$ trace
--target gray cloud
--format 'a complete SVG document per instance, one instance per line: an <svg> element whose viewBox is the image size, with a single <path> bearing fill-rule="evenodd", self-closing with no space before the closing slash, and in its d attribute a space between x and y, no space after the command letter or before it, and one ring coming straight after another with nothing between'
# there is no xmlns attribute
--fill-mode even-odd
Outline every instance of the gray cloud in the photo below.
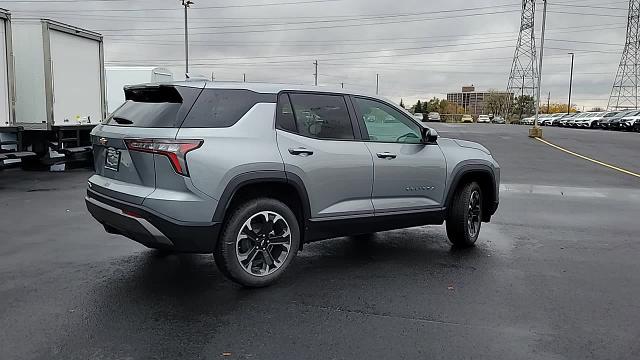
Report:
<svg viewBox="0 0 640 360"><path fill-rule="evenodd" d="M371 92L375 92L375 75L379 72L381 94L396 100L404 98L406 103L435 96L442 97L449 91L457 91L462 85L473 84L480 89L505 89L519 26L519 2L512 0L434 0L430 1L408 0L392 1L342 0L271 6L244 7L245 5L305 1L310 0L257 0L229 1L195 0L196 4L190 10L192 72L222 80L241 80L244 72L250 81L280 82L309 84L313 82L313 60L319 59L320 85L341 86ZM0 1L0 7L8 8L15 16L45 17L101 32L105 35L105 54L108 64L136 64L167 66L179 75L183 72L183 11L178 0L157 0L117 1L27 1ZM606 105L624 41L626 18L626 3L617 1L607 6L611 9L588 8L602 3L588 0L582 2L583 8L561 6L572 2L567 0L557 5L550 5L542 91L546 95L550 90L552 101L565 102L568 89L570 57L566 53L573 50L577 52L574 82L574 103L587 107Z"/></svg>

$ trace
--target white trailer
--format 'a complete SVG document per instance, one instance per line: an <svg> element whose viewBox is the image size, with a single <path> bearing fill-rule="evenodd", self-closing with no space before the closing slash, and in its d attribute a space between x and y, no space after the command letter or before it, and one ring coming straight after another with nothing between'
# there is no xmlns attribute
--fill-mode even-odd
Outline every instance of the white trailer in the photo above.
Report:
<svg viewBox="0 0 640 360"><path fill-rule="evenodd" d="M34 152L40 157L45 157L53 152L61 153L79 151L87 151L90 147L90 130L106 116L104 57L102 35L72 26L45 19L14 20L12 24L13 48L15 67L15 124L22 132L22 149Z"/></svg>
<svg viewBox="0 0 640 360"><path fill-rule="evenodd" d="M9 11L0 8L0 126L5 127L13 126L14 120L14 97L13 99L14 85L13 56L12 51L11 18Z"/></svg>
<svg viewBox="0 0 640 360"><path fill-rule="evenodd" d="M108 66L106 69L107 113L112 113L125 101L124 88L126 86L147 83L168 82L173 80L173 73L169 70L164 68L156 67L128 66Z"/></svg>
<svg viewBox="0 0 640 360"><path fill-rule="evenodd" d="M14 78L11 27L11 16L9 11L4 9L0 9L0 169L7 164L17 161L14 155L18 147L18 131L14 124Z"/></svg>

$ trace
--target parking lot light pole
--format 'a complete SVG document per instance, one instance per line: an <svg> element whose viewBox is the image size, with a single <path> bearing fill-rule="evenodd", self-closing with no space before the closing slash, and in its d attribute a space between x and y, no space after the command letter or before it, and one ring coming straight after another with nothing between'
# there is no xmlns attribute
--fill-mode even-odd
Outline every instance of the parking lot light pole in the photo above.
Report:
<svg viewBox="0 0 640 360"><path fill-rule="evenodd" d="M184 42L185 52L185 76L188 77L189 69L189 56L188 33L188 8L195 3L190 0L181 0L182 5L184 8L184 30L185 38Z"/></svg>
<svg viewBox="0 0 640 360"><path fill-rule="evenodd" d="M568 116L570 113L571 105L572 85L573 72L574 64L574 55L576 55L572 52L571 52L567 54L571 55L571 65L570 76L569 93L567 111Z"/></svg>
<svg viewBox="0 0 640 360"><path fill-rule="evenodd" d="M544 47L545 31L546 24L547 4L547 0L543 0L544 5L543 10L542 29L541 34L540 57L539 62L538 81L538 85L536 91L536 102L535 113L534 126L529 131L529 137L542 138L542 130L539 126L538 123L540 103L541 81L542 76L543 62Z"/></svg>

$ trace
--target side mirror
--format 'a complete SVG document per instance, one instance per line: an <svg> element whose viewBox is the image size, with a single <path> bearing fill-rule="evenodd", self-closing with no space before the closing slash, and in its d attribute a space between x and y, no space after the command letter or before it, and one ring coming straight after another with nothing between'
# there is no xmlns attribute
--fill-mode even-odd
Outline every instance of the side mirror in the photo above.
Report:
<svg viewBox="0 0 640 360"><path fill-rule="evenodd" d="M438 135L437 131L433 129L424 127L422 129L422 142L425 144L435 144L437 143Z"/></svg>

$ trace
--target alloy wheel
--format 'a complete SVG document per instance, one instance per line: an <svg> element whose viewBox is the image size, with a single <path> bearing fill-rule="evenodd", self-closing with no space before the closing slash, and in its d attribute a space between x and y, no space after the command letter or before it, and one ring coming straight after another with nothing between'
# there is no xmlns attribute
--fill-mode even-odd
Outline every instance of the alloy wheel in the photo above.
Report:
<svg viewBox="0 0 640 360"><path fill-rule="evenodd" d="M481 207L480 200L480 194L478 190L473 190L470 196L467 219L469 235L471 238L475 238L479 232L481 219L480 218Z"/></svg>
<svg viewBox="0 0 640 360"><path fill-rule="evenodd" d="M251 216L242 226L237 236L236 243L236 257L244 271L254 276L266 276L271 274L280 269L289 255L291 246L291 231L289 225L282 215L272 211L261 211Z"/></svg>

